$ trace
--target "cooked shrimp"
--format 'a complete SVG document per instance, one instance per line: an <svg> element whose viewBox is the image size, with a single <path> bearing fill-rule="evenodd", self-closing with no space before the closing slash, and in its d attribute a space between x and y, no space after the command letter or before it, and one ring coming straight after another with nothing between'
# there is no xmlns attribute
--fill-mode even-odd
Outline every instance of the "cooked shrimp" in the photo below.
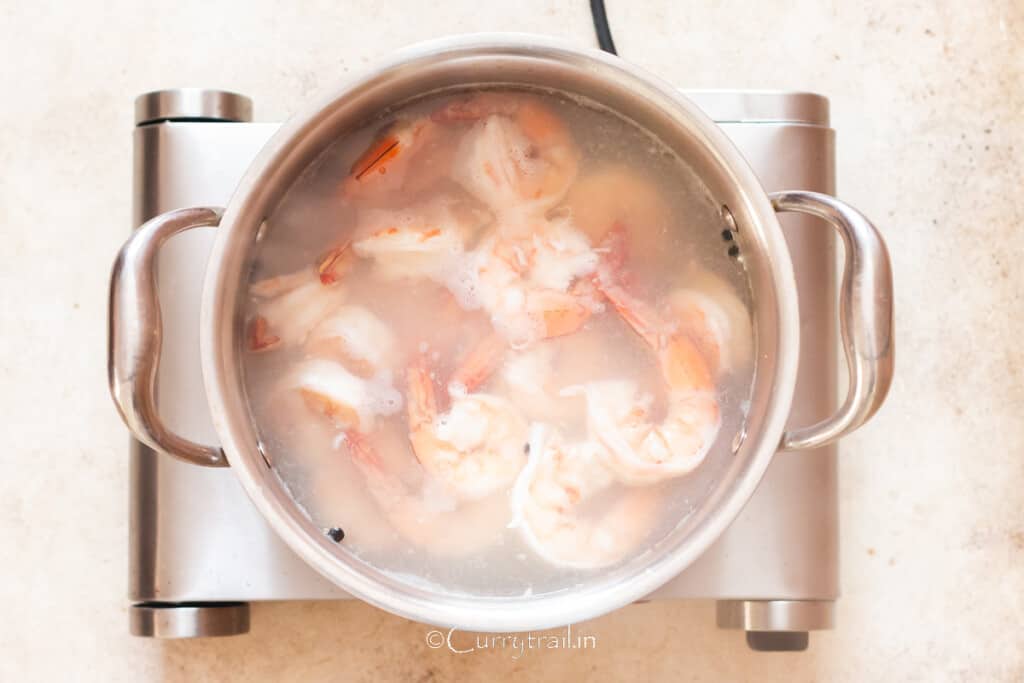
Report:
<svg viewBox="0 0 1024 683"><path fill-rule="evenodd" d="M378 374L387 373L395 362L397 353L395 336L385 323L364 307L352 305L343 305L323 319L311 332L305 346L306 353L312 356L338 360L350 371L360 377L367 378Z"/></svg>
<svg viewBox="0 0 1024 683"><path fill-rule="evenodd" d="M411 444L416 457L425 469L459 499L481 499L510 484L519 472L526 460L524 449L527 425L511 403L499 397L482 393L469 393L450 387L451 405L446 413L440 414L433 379L425 364L420 360L408 369L408 415Z"/></svg>
<svg viewBox="0 0 1024 683"><path fill-rule="evenodd" d="M479 93L467 99L450 103L433 114L433 120L448 123L462 121L473 122L473 126L462 139L453 163L452 176L466 191L500 215L540 215L561 201L576 176L580 154L567 127L558 115L532 97L522 94Z"/></svg>
<svg viewBox="0 0 1024 683"><path fill-rule="evenodd" d="M529 444L529 462L517 480L512 491L513 527L519 528L528 545L540 556L555 565L581 569L590 569L608 566L625 558L642 543L651 531L656 520L658 498L652 491L626 488L612 489L614 477L606 466L607 454L603 445L593 441L568 443L559 435L538 424L531 429Z"/></svg>
<svg viewBox="0 0 1024 683"><path fill-rule="evenodd" d="M411 353L416 353L435 362L457 368L460 373L467 376L460 379L453 376L447 381L463 384L473 390L501 364L505 345L504 338L497 338L485 313L479 310L467 310L447 287L438 287L434 290L418 286L404 298L410 303L403 312L401 327L405 348ZM473 373L481 373L479 382L468 376ZM485 348L484 339L493 342L490 349ZM480 367L474 368L473 363L479 363Z"/></svg>
<svg viewBox="0 0 1024 683"><path fill-rule="evenodd" d="M294 272L261 280L250 285L249 292L257 301L257 312L249 324L249 349L255 351L268 350L282 345L289 346L303 343L316 325L345 300L345 290L336 285L351 268L353 255L347 242L326 253L314 267L304 268Z"/></svg>
<svg viewBox="0 0 1024 683"><path fill-rule="evenodd" d="M410 120L395 121L382 130L368 148L353 164L341 187L342 195L348 198L376 200L395 193L403 188L413 160L417 154L436 133L437 125L426 116Z"/></svg>
<svg viewBox="0 0 1024 683"><path fill-rule="evenodd" d="M475 251L471 268L477 299L490 316L493 324L514 346L521 347L540 339L570 334L580 328L599 305L589 283L589 277L596 269L598 256L584 236L564 220L541 220L535 223L536 228L524 236L511 237L494 234Z"/></svg>
<svg viewBox="0 0 1024 683"><path fill-rule="evenodd" d="M498 542L504 534L509 512L507 499L502 494L471 501L459 500L423 470L418 481L410 481L392 469L394 463L385 463L370 440L356 434L346 439L353 463L362 474L369 494L377 504L388 523L405 539L435 555L461 556L477 552Z"/></svg>
<svg viewBox="0 0 1024 683"><path fill-rule="evenodd" d="M287 434L287 449L280 462L276 461L276 440L263 445L271 462L285 473L298 465L304 474L300 487L309 494L303 496L303 506L314 521L325 530L336 526L344 531L344 543L369 552L392 552L399 547L399 535L381 512L375 500L369 495L361 472L347 456L347 437L330 420L310 418L309 406L292 390L283 394L291 404L279 400L273 405L279 412L272 417L285 425L283 434ZM379 427L374 433L375 439L383 432ZM398 452L408 457L407 447ZM381 443L383 452L390 445Z"/></svg>
<svg viewBox="0 0 1024 683"><path fill-rule="evenodd" d="M648 484L688 474L701 464L717 435L720 423L718 403L713 394L706 392L673 392L668 395L663 419L657 420L653 397L640 391L636 382L629 380L606 380L587 383L580 388L587 402L588 424L592 435L608 448L611 455L609 464L622 482L632 485Z"/></svg>
<svg viewBox="0 0 1024 683"><path fill-rule="evenodd" d="M325 287L311 271L306 277L304 283L284 293L257 303L257 317L252 331L257 333L260 325L264 325L263 336L271 334L287 346L291 346L303 343L313 328L324 318L344 302L346 295L342 287ZM264 322L260 323L260 317Z"/></svg>
<svg viewBox="0 0 1024 683"><path fill-rule="evenodd" d="M347 432L370 429L378 417L396 413L401 407L402 397L397 391L380 382L368 381L353 375L343 366L331 360L313 359L301 362L292 371L277 379L269 391L257 398L262 403L264 412L278 434L288 434L289 451L308 465L325 465L325 458L335 453L339 436Z"/></svg>
<svg viewBox="0 0 1024 683"><path fill-rule="evenodd" d="M717 354L718 342L702 310L693 309L689 318L670 322L662 319L653 308L626 291L607 270L602 270L598 286L620 315L655 353L662 378L667 389L663 419L655 420L654 398L639 391L636 382L629 380L611 380L586 383L580 390L586 398L590 431L609 449L611 466L623 481L630 484L650 483L688 473L702 462L718 434L720 419L718 400L715 395L714 368L696 340L714 345Z"/></svg>
<svg viewBox="0 0 1024 683"><path fill-rule="evenodd" d="M249 323L249 349L255 351L269 350L284 345L291 346L303 343L311 330L319 321L345 300L345 293L341 288L324 288L312 273L303 273L303 284L274 297L257 303L256 314Z"/></svg>
<svg viewBox="0 0 1024 683"><path fill-rule="evenodd" d="M499 377L500 381L498 390L522 409L525 418L538 420L550 420L567 417L571 412L566 400L559 395L560 386L555 383L552 371L557 352L553 342L544 341L524 350L510 354L509 358L501 365Z"/></svg>
<svg viewBox="0 0 1024 683"><path fill-rule="evenodd" d="M310 409L327 418L340 430L349 433L368 433L373 429L375 418L395 414L402 406L402 395L385 381L370 380L356 376L341 364L331 360L313 359L301 362L290 379L290 386L300 394Z"/></svg>
<svg viewBox="0 0 1024 683"><path fill-rule="evenodd" d="M374 502L366 496L366 487L360 474L344 455L342 433L334 422L314 413L296 388L294 378L286 375L254 399L262 403L261 411L265 417L264 427L269 427L274 438L261 440L261 451L275 469L285 476L297 470L304 474L300 487L303 492L303 505L315 522L325 528L340 527L344 531L346 544L353 544L361 549L385 551L396 545L396 533L382 516Z"/></svg>
<svg viewBox="0 0 1024 683"><path fill-rule="evenodd" d="M746 370L753 361L753 346L754 338L749 308L738 297L735 289L720 277L697 267L681 276L684 285L670 293L667 303L673 319L684 320L703 317L706 323L706 329L713 334L699 342L713 366L721 372L736 372Z"/></svg>
<svg viewBox="0 0 1024 683"><path fill-rule="evenodd" d="M309 283L316 279L313 270L309 268L304 268L293 272L264 279L252 283L249 288L250 295L258 299L272 299L288 293Z"/></svg>
<svg viewBox="0 0 1024 683"><path fill-rule="evenodd" d="M495 332L483 338L465 357L461 359L458 366L449 381L449 391L458 394L462 394L475 391L499 368L508 348L506 340L500 335Z"/></svg>
<svg viewBox="0 0 1024 683"><path fill-rule="evenodd" d="M571 187L564 203L574 224L587 235L593 244L599 244L615 225L624 224L630 227L628 238L630 252L637 262L647 263L663 254L667 234L671 227L672 213L661 191L655 186L654 181L631 166L620 164L604 164L581 176Z"/></svg>
<svg viewBox="0 0 1024 683"><path fill-rule="evenodd" d="M398 211L371 210L361 216L359 230L370 234L354 243L354 250L359 256L375 260L375 273L385 279L392 280L409 277L426 277L443 283L452 273L464 250L464 244L489 217L471 211L451 200L441 198L420 206Z"/></svg>
<svg viewBox="0 0 1024 683"><path fill-rule="evenodd" d="M619 345L609 341L611 330L621 331L621 323L611 316L595 318L591 324L570 336L543 340L525 349L509 352L498 370L493 390L516 404L528 420L567 423L575 423L585 419L586 411L585 401L575 387L593 379L596 367L608 376L622 375L651 374L648 368L632 354L621 354Z"/></svg>

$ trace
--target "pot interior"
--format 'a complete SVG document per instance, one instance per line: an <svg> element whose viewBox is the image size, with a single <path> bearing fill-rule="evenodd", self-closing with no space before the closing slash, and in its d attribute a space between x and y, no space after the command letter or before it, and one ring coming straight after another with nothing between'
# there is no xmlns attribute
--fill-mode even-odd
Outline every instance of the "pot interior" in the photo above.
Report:
<svg viewBox="0 0 1024 683"><path fill-rule="evenodd" d="M693 561L721 533L753 491L775 449L789 405L796 369L795 300L789 264L778 225L756 180L722 133L683 97L616 60L542 42L474 39L450 46L412 49L286 124L257 159L229 206L211 262L204 313L204 373L216 423L228 457L255 503L286 541L320 572L365 600L417 620L482 630L508 630L546 627L593 616L644 596ZM302 183L324 167L338 143L381 126L396 110L482 88L552 92L615 115L648 134L690 169L703 212L699 228L717 236L730 231L719 249L730 256L730 274L746 283L741 299L749 309L750 372L738 386L744 394L731 404L710 454L698 470L661 488L672 523L635 552L599 570L561 571L556 582L528 572L516 579L515 553L474 574L472 555L443 560L452 571L425 576L416 572L417 555L404 563L353 544L360 527L350 527L341 543L328 515L314 509L295 486L301 486L277 456L262 424L273 417L273 409L259 409L262 390L245 359L252 341L253 305L249 285L290 239L274 239L284 216L302 216Z"/></svg>

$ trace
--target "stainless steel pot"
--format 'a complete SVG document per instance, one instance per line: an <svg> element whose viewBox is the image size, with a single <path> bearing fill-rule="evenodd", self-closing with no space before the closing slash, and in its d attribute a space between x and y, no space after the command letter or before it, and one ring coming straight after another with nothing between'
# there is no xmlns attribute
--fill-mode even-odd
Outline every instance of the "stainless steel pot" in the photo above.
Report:
<svg viewBox="0 0 1024 683"><path fill-rule="evenodd" d="M876 229L856 210L828 196L798 191L766 195L746 163L722 132L675 89L619 59L534 36L480 35L441 40L406 49L295 116L274 136L250 167L225 211L214 208L181 209L157 217L143 225L124 246L114 264L110 294L109 382L116 404L133 433L149 446L200 466L232 466L257 508L288 544L316 570L356 596L385 609L416 620L465 629L499 631L537 629L578 621L606 613L648 594L694 561L728 526L752 494L776 450L814 448L844 436L870 418L885 398L893 371L891 269L885 246ZM753 324L759 357L745 435L735 443L735 455L702 502L656 548L571 591L516 598L488 598L450 594L412 585L372 568L324 535L295 504L262 454L244 395L240 364L245 278L258 231L293 181L326 146L389 106L437 89L499 83L541 86L583 95L623 114L660 137L693 166L737 231L754 295ZM845 243L846 265L840 296L840 324L849 372L848 395L836 414L818 424L784 433L796 379L800 325L792 267L776 213L788 211L812 214L839 231ZM160 312L155 293L155 264L161 245L175 233L201 226L219 226L219 234L209 262L203 296L201 353L207 400L222 447L198 444L176 435L163 424L156 405L154 387L161 346Z"/></svg>

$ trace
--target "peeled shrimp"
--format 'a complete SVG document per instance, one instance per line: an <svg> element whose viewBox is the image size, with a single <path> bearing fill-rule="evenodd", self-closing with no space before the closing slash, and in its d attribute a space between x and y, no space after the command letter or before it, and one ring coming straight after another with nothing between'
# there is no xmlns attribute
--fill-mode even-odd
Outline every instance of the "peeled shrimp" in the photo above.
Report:
<svg viewBox="0 0 1024 683"><path fill-rule="evenodd" d="M684 285L670 293L667 302L670 313L677 321L703 317L705 324L699 327L711 333L702 340L698 340L713 366L720 372L734 372L746 370L753 363L753 339L752 324L749 310L739 298L734 289L720 277L700 268L682 277Z"/></svg>
<svg viewBox="0 0 1024 683"><path fill-rule="evenodd" d="M606 467L607 455L603 444L591 441L570 443L538 423L531 429L529 445L529 462L517 480L512 492L513 526L520 529L526 542L540 557L558 566L582 569L601 568L624 559L642 543L654 526L658 510L658 497L650 491L626 488L618 490L610 488L614 481L613 473Z"/></svg>
<svg viewBox="0 0 1024 683"><path fill-rule="evenodd" d="M360 217L360 231L370 234L354 243L354 250L359 256L375 260L375 273L387 281L409 277L425 277L442 283L451 275L464 251L464 243L487 218L446 199L439 199L424 205L398 211L370 210Z"/></svg>
<svg viewBox="0 0 1024 683"><path fill-rule="evenodd" d="M552 379L553 363L558 352L551 341L545 341L524 350L512 354L500 369L500 391L521 407L525 416L530 419L547 420L568 417L571 413L571 402L567 403L559 394L560 387L555 385Z"/></svg>
<svg viewBox="0 0 1024 683"><path fill-rule="evenodd" d="M452 170L453 177L466 191L500 215L540 215L561 201L576 176L580 154L567 127L558 115L535 99L523 94L480 93L467 99L450 103L433 114L433 120L449 123L463 121L473 122L473 126L462 139L455 157Z"/></svg>
<svg viewBox="0 0 1024 683"><path fill-rule="evenodd" d="M361 378L351 372L341 363L323 359L312 359L301 362L290 377L289 386L300 394L310 409L329 419L340 431L348 433L367 433L373 430L376 417L395 414L402 406L402 395L386 382Z"/></svg>
<svg viewBox="0 0 1024 683"><path fill-rule="evenodd" d="M353 305L342 305L327 316L310 332L304 348L310 356L339 360L348 370L361 377L366 378L379 374L389 374L391 366L397 361L397 345L395 336L385 323L364 307Z"/></svg>
<svg viewBox="0 0 1024 683"><path fill-rule="evenodd" d="M290 346L303 343L317 324L345 300L345 290L337 284L351 266L352 255L347 243L328 252L316 266L259 281L250 286L249 292L257 301L257 314L250 324L249 337L249 348L256 351L270 349L281 345Z"/></svg>
<svg viewBox="0 0 1024 683"><path fill-rule="evenodd" d="M284 478L301 471L301 478L289 480L302 494L302 504L316 523L324 528L339 527L344 530L346 544L373 551L387 550L396 545L395 533L371 500L365 498L366 487L358 470L354 468L342 450L338 435L343 435L333 421L313 412L297 388L294 376L288 374L278 378L267 390L252 398L259 403L264 425L274 437L261 441L261 452Z"/></svg>
<svg viewBox="0 0 1024 683"><path fill-rule="evenodd" d="M408 369L408 416L412 448L421 466L457 498L474 500L483 498L509 485L518 474L527 459L524 451L527 425L511 403L499 397L478 392L470 393L455 387L450 387L451 405L446 413L439 412L434 384L431 374L423 362L417 362Z"/></svg>
<svg viewBox="0 0 1024 683"><path fill-rule="evenodd" d="M690 315L684 320L664 321L652 308L629 293L606 270L599 279L599 287L621 316L656 354L661 376L667 389L663 417L659 420L655 418L654 397L642 393L635 382L628 380L612 380L587 383L580 389L586 398L590 431L610 450L609 463L622 481L631 484L645 484L689 473L702 462L717 436L721 422L718 401L715 395L714 372L707 349L713 345L716 358L720 342L707 324L708 317L701 308L688 308Z"/></svg>
<svg viewBox="0 0 1024 683"><path fill-rule="evenodd" d="M581 387L587 404L588 424L592 435L609 449L609 464L622 482L632 485L649 484L689 473L702 463L717 435L720 422L717 399L709 392L669 392L663 418L657 420L653 396L640 391L636 382L629 380L607 380L587 383Z"/></svg>
<svg viewBox="0 0 1024 683"><path fill-rule="evenodd" d="M475 283L475 295L494 325L515 346L521 347L537 340L573 333L580 328L599 305L587 277L595 271L599 258L585 237L565 220L543 220L536 221L532 230L522 236L492 235L474 252L471 269L471 281Z"/></svg>
<svg viewBox="0 0 1024 683"><path fill-rule="evenodd" d="M462 556L477 552L498 542L503 536L509 512L507 499L502 495L494 495L480 500L466 501L453 497L447 487L435 480L426 472L421 471L419 477L405 476L395 469L394 459L386 463L377 448L365 437L353 435L347 441L353 464L362 473L368 492L379 508L383 517L402 537L435 555Z"/></svg>
<svg viewBox="0 0 1024 683"><path fill-rule="evenodd" d="M638 262L647 262L658 257L663 252L667 232L672 228L672 212L653 180L632 167L622 164L604 164L581 176L571 187L563 205L576 226L588 236L592 243L597 244L617 225L629 225L629 249Z"/></svg>
<svg viewBox="0 0 1024 683"><path fill-rule="evenodd" d="M306 474L304 485L309 487L310 495L304 497L304 506L313 520L326 529L337 527L344 531L344 543L361 551L394 552L400 548L399 535L381 511L373 498L367 495L367 486L361 471L347 456L346 438L338 438L337 432L332 432L332 436L326 440L327 448L322 447L325 456L314 460L303 459L303 468Z"/></svg>
<svg viewBox="0 0 1024 683"><path fill-rule="evenodd" d="M268 331L281 340L284 345L289 346L303 343L313 328L325 317L345 300L345 291L341 288L324 286L311 273L305 283L283 294L259 303L257 307L258 314L265 322Z"/></svg>

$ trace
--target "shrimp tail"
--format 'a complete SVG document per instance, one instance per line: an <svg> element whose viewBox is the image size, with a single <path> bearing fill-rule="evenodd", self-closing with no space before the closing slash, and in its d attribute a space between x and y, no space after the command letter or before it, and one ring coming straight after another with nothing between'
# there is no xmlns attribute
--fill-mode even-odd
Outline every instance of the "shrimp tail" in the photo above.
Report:
<svg viewBox="0 0 1024 683"><path fill-rule="evenodd" d="M380 456L365 434L349 429L345 434L353 464L362 475L370 493L386 512L393 512L399 506L408 499L408 493L400 479L388 471Z"/></svg>
<svg viewBox="0 0 1024 683"><path fill-rule="evenodd" d="M543 312L544 336L550 338L569 335L579 330L591 315L591 310L585 305L572 296L566 296L561 305L547 309Z"/></svg>
<svg viewBox="0 0 1024 683"><path fill-rule="evenodd" d="M602 241L602 257L594 279L597 289L612 305L624 321L653 349L658 350L663 344L664 322L652 306L631 293L625 285L623 271L627 256L626 228L617 221Z"/></svg>
<svg viewBox="0 0 1024 683"><path fill-rule="evenodd" d="M281 341L280 337L269 332L269 327L266 319L262 316L256 315L250 323L248 333L249 349L255 352L273 349L279 346Z"/></svg>
<svg viewBox="0 0 1024 683"><path fill-rule="evenodd" d="M660 317L650 305L633 295L620 283L612 279L599 276L597 283L598 289L608 300L616 310L622 319L654 350L660 350L663 345L663 337L662 332L664 325Z"/></svg>
<svg viewBox="0 0 1024 683"><path fill-rule="evenodd" d="M498 369L507 349L507 344L503 336L497 333L492 333L478 344L474 349L470 351L453 374L449 382L450 391L456 388L465 393L471 393L480 386Z"/></svg>
<svg viewBox="0 0 1024 683"><path fill-rule="evenodd" d="M379 137L373 141L366 151L357 158L350 170L351 177L357 181L361 181L371 173L375 171L382 174L386 174L388 164L405 151L400 133L403 132L400 123L386 128Z"/></svg>
<svg viewBox="0 0 1024 683"><path fill-rule="evenodd" d="M351 241L347 241L339 246L330 250L317 264L317 273L321 284L328 285L336 283L342 276L348 272L354 263L355 256L351 248Z"/></svg>
<svg viewBox="0 0 1024 683"><path fill-rule="evenodd" d="M367 466L379 469L382 464L379 455L370 443L367 437L361 433L353 430L349 430L345 432L345 437L349 447L349 451L354 461L363 466Z"/></svg>
<svg viewBox="0 0 1024 683"><path fill-rule="evenodd" d="M436 392L425 359L419 358L410 365L407 371L407 380L409 396L407 412L411 432L416 432L420 427L432 423L438 413Z"/></svg>
<svg viewBox="0 0 1024 683"><path fill-rule="evenodd" d="M415 149L421 146L432 130L433 122L428 119L420 119L412 121L404 120L397 121L383 129L372 143L352 164L349 174L341 185L342 195L348 197L357 197L370 186L378 185L375 179L390 175L394 172L398 173L398 184L401 184L401 170L406 167Z"/></svg>
<svg viewBox="0 0 1024 683"><path fill-rule="evenodd" d="M713 381L707 360L690 333L673 331L650 305L634 296L617 282L598 281L598 288L612 304L622 319L657 353L665 377L671 389L691 389L704 390L711 386Z"/></svg>

